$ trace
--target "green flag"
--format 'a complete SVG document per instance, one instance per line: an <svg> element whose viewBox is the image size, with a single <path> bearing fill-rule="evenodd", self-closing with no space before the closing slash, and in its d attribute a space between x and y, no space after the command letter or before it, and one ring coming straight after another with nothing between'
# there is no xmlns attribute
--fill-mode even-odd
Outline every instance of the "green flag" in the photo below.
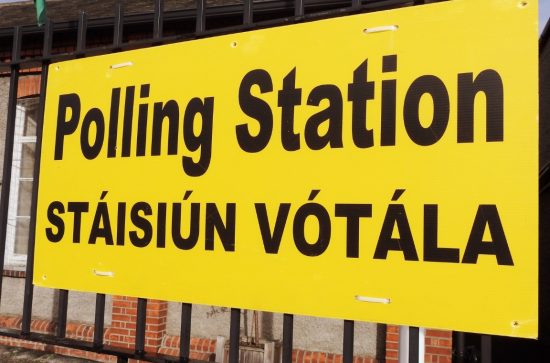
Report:
<svg viewBox="0 0 550 363"><path fill-rule="evenodd" d="M45 24L47 16L46 15L46 5L45 0L34 0L35 6L36 7L37 21L38 25L41 26Z"/></svg>

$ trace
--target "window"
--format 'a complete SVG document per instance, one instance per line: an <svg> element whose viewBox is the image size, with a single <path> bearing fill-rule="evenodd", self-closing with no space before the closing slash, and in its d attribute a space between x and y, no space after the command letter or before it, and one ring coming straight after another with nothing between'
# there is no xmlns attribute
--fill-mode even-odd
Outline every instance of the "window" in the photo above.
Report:
<svg viewBox="0 0 550 363"><path fill-rule="evenodd" d="M28 242L33 180L33 171L35 155L36 137L36 128L37 124L39 97L18 99L15 126L13 157L11 174L10 197L6 235L6 265L15 268L24 266L26 262L27 246Z"/></svg>

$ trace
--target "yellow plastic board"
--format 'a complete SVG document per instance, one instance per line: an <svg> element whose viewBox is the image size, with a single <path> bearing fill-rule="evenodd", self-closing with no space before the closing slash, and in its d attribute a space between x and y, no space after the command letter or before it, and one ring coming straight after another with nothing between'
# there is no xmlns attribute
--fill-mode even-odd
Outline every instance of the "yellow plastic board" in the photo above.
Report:
<svg viewBox="0 0 550 363"><path fill-rule="evenodd" d="M40 172L36 235L35 284L41 286L253 309L532 338L537 336L538 150L538 88L537 1L503 1L457 0L441 3L330 19L51 64L49 71Z"/></svg>

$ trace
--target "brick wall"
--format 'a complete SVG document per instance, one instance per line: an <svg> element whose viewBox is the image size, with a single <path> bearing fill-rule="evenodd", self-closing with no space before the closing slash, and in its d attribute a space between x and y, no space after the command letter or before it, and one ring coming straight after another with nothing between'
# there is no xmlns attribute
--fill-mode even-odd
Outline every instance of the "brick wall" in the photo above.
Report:
<svg viewBox="0 0 550 363"><path fill-rule="evenodd" d="M105 329L104 338L106 344L130 349L134 348L135 324L135 312L137 308L137 302L135 298L116 296L114 300L112 321L114 326ZM163 308L166 302L152 300L148 307L146 325L146 351L178 357L180 340L179 336L168 335L161 332L164 325L162 322ZM116 362L116 357L73 349L33 342L12 338L0 337L0 344L50 352L58 354L95 360L99 362ZM325 352L294 349L292 358L293 363L341 363L343 359L342 355ZM215 361L216 339L192 337L190 344L190 359L206 361ZM66 337L88 341L93 341L93 326L89 324L71 322L67 323ZM48 334L55 334L56 325L54 322L42 319L33 319L30 327L33 332ZM0 316L0 328L21 329L21 316ZM355 356L353 363L379 363L374 357L364 356ZM163 335L160 340L156 337Z"/></svg>
<svg viewBox="0 0 550 363"><path fill-rule="evenodd" d="M116 362L116 357L112 356L62 347L19 339L4 337L0 337L0 344L5 345L50 352L58 354L95 360L99 362ZM191 338L190 357L192 359L207 361L213 361L216 342L216 340L201 338ZM158 341L156 339L150 340L146 339L146 350L162 354L175 356L179 356L179 337L164 335L157 345L153 345ZM129 335L121 336L119 329L107 328L104 333L104 341L108 344L119 347L129 348L133 348L135 332L135 327L126 329ZM77 339L87 341L92 341L94 329L93 325L73 322L68 322L66 333L67 338ZM42 319L33 319L31 325L31 331L46 334L55 334L56 325L54 322ZM14 316L4 315L0 317L0 328L21 329L21 316ZM133 300L131 298L125 298L119 297L119 301ZM148 329L146 335L152 332ZM130 305L129 309L135 308ZM149 323L146 327L149 329Z"/></svg>
<svg viewBox="0 0 550 363"><path fill-rule="evenodd" d="M343 357L341 354L337 354L321 352L315 352L302 350L298 349L294 349L292 356L293 363L343 363ZM378 363L378 360L376 358L365 356L355 356L353 362L354 363Z"/></svg>
<svg viewBox="0 0 550 363"><path fill-rule="evenodd" d="M136 327L137 299L118 296L113 296L112 319L111 327L108 328L105 334L105 343L113 346L132 349L134 346L134 339Z"/></svg>
<svg viewBox="0 0 550 363"><path fill-rule="evenodd" d="M116 357L73 349L19 339L0 336L0 344L5 345L37 350L76 357L85 358L91 360L95 360L99 362L116 362ZM66 337L88 341L93 341L93 326L84 324L68 322L66 332ZM31 331L46 334L55 334L56 324L50 321L41 319L33 319L31 323ZM0 328L21 329L21 316L5 316L0 316Z"/></svg>
<svg viewBox="0 0 550 363"><path fill-rule="evenodd" d="M426 352L425 363L452 363L452 332L448 331L432 330L428 329L426 332L426 338L425 342L426 346Z"/></svg>
<svg viewBox="0 0 550 363"><path fill-rule="evenodd" d="M399 356L399 327L394 325L388 325L386 331L386 363L397 363Z"/></svg>
<svg viewBox="0 0 550 363"><path fill-rule="evenodd" d="M191 358L206 361L214 361L215 357L216 340L204 338L195 338L190 339L190 354ZM180 336L165 335L159 349L159 354L174 356L179 356Z"/></svg>

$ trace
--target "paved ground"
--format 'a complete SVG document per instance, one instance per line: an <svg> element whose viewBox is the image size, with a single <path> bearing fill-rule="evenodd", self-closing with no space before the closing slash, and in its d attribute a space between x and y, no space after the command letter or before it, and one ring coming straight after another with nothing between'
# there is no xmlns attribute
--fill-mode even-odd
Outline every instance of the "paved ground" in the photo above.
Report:
<svg viewBox="0 0 550 363"><path fill-rule="evenodd" d="M0 346L0 362L3 363L70 363L90 363L94 361L84 359L67 357L50 353L25 349L21 348L13 347Z"/></svg>

